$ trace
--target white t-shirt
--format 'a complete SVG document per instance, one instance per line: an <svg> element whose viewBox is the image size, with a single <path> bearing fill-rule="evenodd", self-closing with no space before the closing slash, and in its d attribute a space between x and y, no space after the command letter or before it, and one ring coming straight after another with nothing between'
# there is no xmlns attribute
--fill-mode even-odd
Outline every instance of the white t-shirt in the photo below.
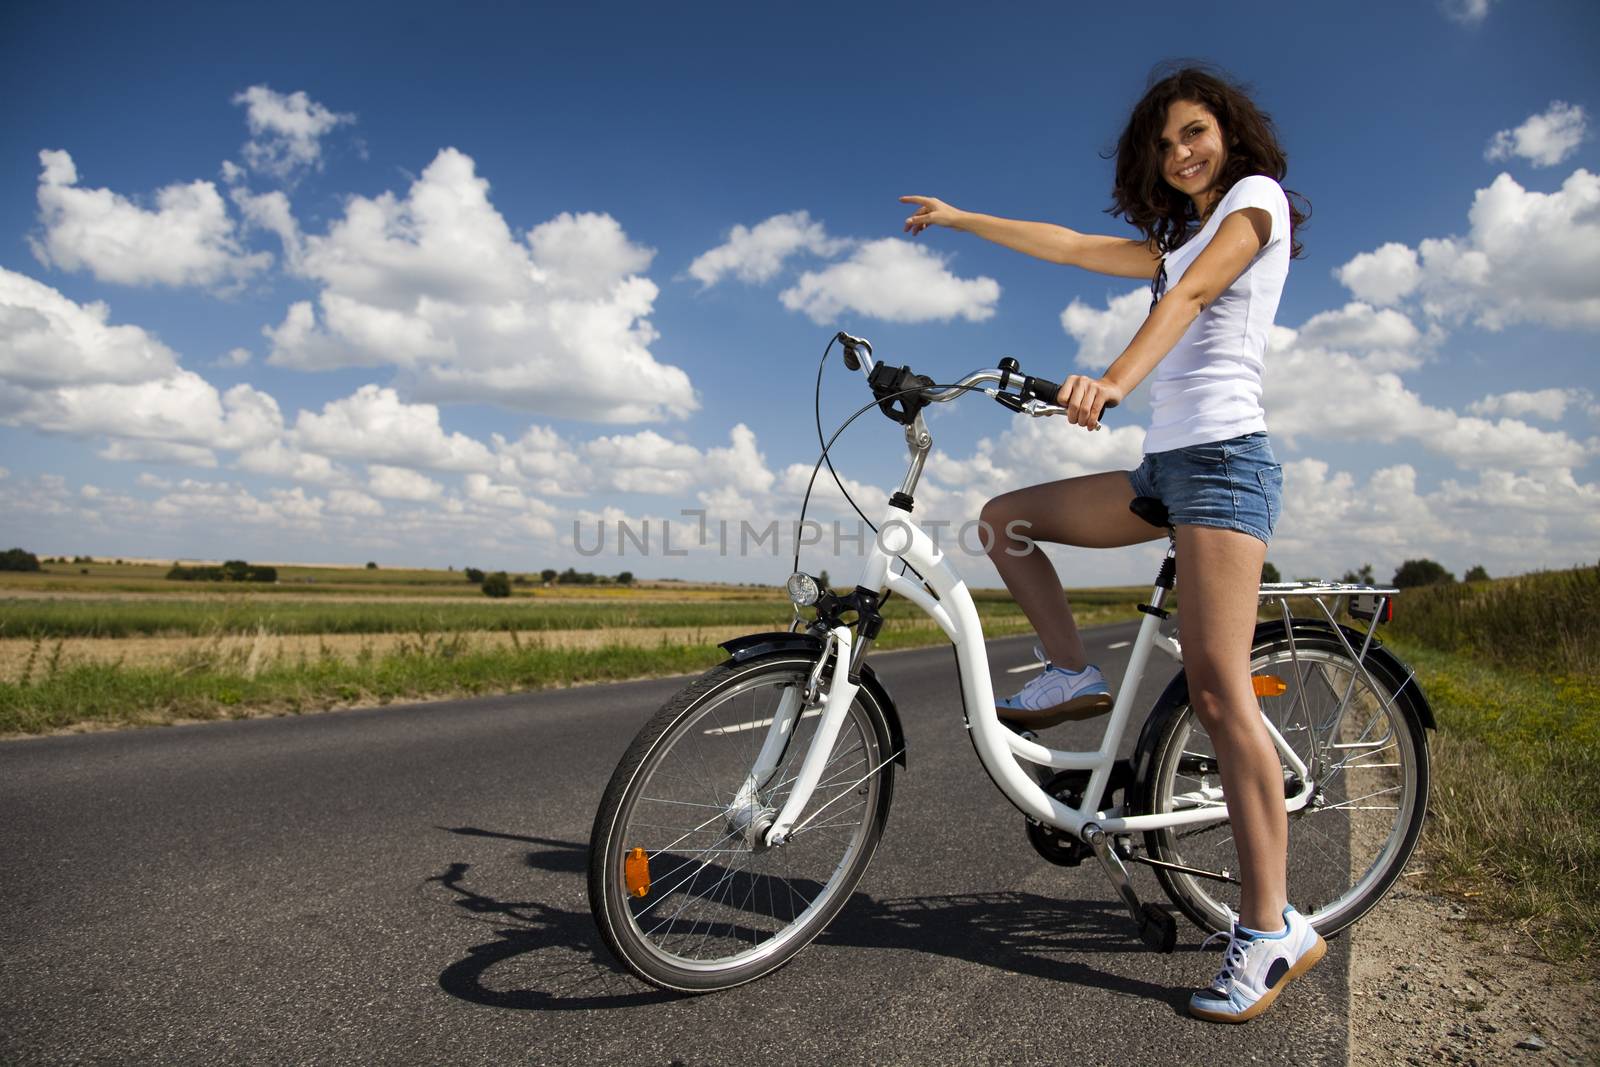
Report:
<svg viewBox="0 0 1600 1067"><path fill-rule="evenodd" d="M1282 187L1270 177L1254 174L1241 179L1227 192L1201 231L1164 258L1168 291L1175 287L1191 263L1209 243L1226 215L1245 208L1264 208L1271 220L1270 238L1234 282L1202 312L1158 366L1151 384L1152 415L1143 448L1147 454L1224 440L1267 429L1261 400L1264 353L1289 267L1291 245L1289 205Z"/></svg>

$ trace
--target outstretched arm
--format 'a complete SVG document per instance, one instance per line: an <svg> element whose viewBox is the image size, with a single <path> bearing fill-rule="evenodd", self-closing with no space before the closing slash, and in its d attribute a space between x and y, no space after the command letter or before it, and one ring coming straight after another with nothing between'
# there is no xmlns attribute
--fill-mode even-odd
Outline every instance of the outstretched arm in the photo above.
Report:
<svg viewBox="0 0 1600 1067"><path fill-rule="evenodd" d="M914 236L933 225L969 232L1003 246L1051 262L1079 267L1098 273L1149 280L1154 274L1162 258L1144 242L1118 237L1084 234L1055 224L1007 219L960 210L936 198L921 196L901 196L900 202L918 205L918 210L906 220L905 230Z"/></svg>

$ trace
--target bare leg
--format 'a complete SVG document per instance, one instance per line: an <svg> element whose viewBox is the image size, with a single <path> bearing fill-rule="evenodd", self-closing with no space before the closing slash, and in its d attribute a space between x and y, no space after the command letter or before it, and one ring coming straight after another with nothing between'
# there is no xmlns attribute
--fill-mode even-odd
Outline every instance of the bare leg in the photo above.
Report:
<svg viewBox="0 0 1600 1067"><path fill-rule="evenodd" d="M1249 675L1249 652L1256 622L1257 588L1267 547L1260 540L1238 531L1198 526L1177 527L1180 637L1192 704L1215 747L1242 877L1240 922L1249 928L1270 931L1281 928L1286 900L1287 825L1280 760L1260 716Z"/></svg>
<svg viewBox="0 0 1600 1067"><path fill-rule="evenodd" d="M1162 533L1127 510L1134 495L1125 472L1113 471L1029 487L994 498L983 508L981 519L987 524L988 554L1006 586L1037 632L1047 656L1055 663L1072 670L1081 670L1088 661L1071 609L1053 565L1032 541L1101 548L1120 547L1155 540Z"/></svg>

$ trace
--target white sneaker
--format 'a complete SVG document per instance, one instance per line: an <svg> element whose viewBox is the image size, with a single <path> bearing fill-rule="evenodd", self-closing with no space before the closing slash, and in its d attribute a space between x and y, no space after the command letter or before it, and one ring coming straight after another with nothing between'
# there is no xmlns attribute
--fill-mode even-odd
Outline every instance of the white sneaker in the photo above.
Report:
<svg viewBox="0 0 1600 1067"><path fill-rule="evenodd" d="M1005 721L1030 728L1050 727L1065 721L1088 719L1110 710L1113 704L1109 689L1098 667L1092 664L1077 673L1051 665L1040 646L1035 646L1034 653L1043 666L1041 673L1029 681L1019 693L996 701L997 714Z"/></svg>
<svg viewBox="0 0 1600 1067"><path fill-rule="evenodd" d="M1326 943L1305 918L1291 906L1284 910L1285 928L1281 934L1267 935L1245 931L1235 919L1232 932L1213 934L1202 947L1219 938L1228 938L1223 966L1207 988L1192 995L1189 1006L1191 1015L1210 1021L1237 1023L1248 1021L1266 1010L1288 982L1300 976L1322 959L1326 951Z"/></svg>

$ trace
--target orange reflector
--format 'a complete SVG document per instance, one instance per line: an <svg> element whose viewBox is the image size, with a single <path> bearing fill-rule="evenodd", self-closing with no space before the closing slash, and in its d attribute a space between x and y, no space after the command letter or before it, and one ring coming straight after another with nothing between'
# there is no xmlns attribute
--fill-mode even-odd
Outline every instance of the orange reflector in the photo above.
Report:
<svg viewBox="0 0 1600 1067"><path fill-rule="evenodd" d="M629 893L635 897L642 898L649 893L650 886L649 861L644 849L636 847L626 855L624 866L624 883Z"/></svg>
<svg viewBox="0 0 1600 1067"><path fill-rule="evenodd" d="M1280 696L1286 692L1287 685L1281 678L1271 675L1258 675L1252 677L1253 693L1258 697Z"/></svg>

